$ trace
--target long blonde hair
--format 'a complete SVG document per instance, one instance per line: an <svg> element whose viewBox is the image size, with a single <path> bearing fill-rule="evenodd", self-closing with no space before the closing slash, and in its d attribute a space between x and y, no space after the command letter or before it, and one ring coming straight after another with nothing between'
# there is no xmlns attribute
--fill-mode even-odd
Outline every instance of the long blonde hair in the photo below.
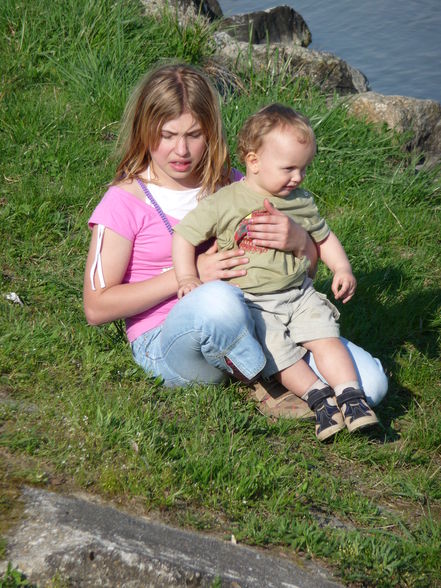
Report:
<svg viewBox="0 0 441 588"><path fill-rule="evenodd" d="M205 75L196 67L183 63L162 65L149 73L138 84L127 103L122 124L120 138L120 160L113 183L135 178L147 168L151 161L151 151L157 148L159 144L163 125L169 121L177 118L185 112L190 112L199 123L206 139L206 151L194 172L200 175L202 195L214 192L218 187L228 183L230 174L230 161L222 123L218 95Z"/></svg>

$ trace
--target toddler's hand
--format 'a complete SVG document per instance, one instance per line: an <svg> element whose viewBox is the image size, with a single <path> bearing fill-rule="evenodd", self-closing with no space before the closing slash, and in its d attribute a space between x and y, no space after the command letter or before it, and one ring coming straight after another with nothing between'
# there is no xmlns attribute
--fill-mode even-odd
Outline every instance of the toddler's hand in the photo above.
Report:
<svg viewBox="0 0 441 588"><path fill-rule="evenodd" d="M202 284L202 283L197 276L186 276L178 281L178 289L177 293L178 299L180 299L187 294Z"/></svg>
<svg viewBox="0 0 441 588"><path fill-rule="evenodd" d="M354 295L357 284L355 277L350 269L346 269L344 270L337 270L334 275L331 288L336 300L342 299L342 302L345 303L349 301Z"/></svg>

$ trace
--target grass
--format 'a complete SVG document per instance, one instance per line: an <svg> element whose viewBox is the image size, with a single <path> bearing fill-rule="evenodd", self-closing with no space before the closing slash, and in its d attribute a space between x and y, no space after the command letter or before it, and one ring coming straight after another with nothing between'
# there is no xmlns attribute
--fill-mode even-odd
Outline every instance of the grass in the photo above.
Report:
<svg viewBox="0 0 441 588"><path fill-rule="evenodd" d="M1 13L0 176L0 233L2 241L0 302L1 534L20 517L18 489L22 482L59 490L83 487L126 507L159 513L164 520L187 527L216 532L244 543L299 553L325 562L344 583L355 586L440 586L441 494L440 232L440 190L435 174L414 171L412 156L403 152L398 138L349 117L337 99L331 104L304 80L274 78L272 72L251 72L240 79L249 93L225 97L223 108L226 129L234 151L234 137L245 117L259 106L278 99L308 114L317 132L319 152L305 182L346 247L359 283L355 299L342 309L342 333L380 357L390 377L390 392L378 410L382 426L369 434L350 435L343 431L331 444L318 444L310 422L270 421L258 414L237 385L166 390L158 381L148 379L133 363L119 323L93 329L86 325L81 304L82 274L89 237L87 220L114 172L112 153L124 104L132 84L158 59L175 56L200 64L212 51L208 29L197 20L180 29L172 12L157 20L145 17L135 1L82 0L62 2L5 0ZM316 288L329 293L331 276L321 267ZM19 294L23 307L4 299L9 291Z"/></svg>

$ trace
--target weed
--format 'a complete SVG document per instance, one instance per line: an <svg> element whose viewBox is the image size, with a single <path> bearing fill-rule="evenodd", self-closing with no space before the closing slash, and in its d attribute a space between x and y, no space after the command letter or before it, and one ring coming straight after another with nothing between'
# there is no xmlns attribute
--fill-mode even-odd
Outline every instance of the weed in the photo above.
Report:
<svg viewBox="0 0 441 588"><path fill-rule="evenodd" d="M2 578L0 578L0 588L16 588L20 587L27 588L32 588L28 582L25 575L16 568L15 569L9 561L7 567L7 568Z"/></svg>

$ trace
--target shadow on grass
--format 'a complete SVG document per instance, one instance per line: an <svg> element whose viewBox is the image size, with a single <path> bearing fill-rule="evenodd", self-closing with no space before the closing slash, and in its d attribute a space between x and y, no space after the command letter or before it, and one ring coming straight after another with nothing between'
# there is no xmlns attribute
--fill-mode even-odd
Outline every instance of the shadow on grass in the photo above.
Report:
<svg viewBox="0 0 441 588"><path fill-rule="evenodd" d="M409 389L398 386L394 378L390 378L389 383L389 390L387 395L375 411L382 424L373 431L371 437L383 443L387 443L396 441L401 437L392 426L393 421L399 418L407 413L411 404L413 395Z"/></svg>
<svg viewBox="0 0 441 588"><path fill-rule="evenodd" d="M395 376L400 370L399 360L403 353L407 354L406 348L410 350L414 348L430 362L438 359L441 354L441 321L439 315L439 310L441 303L441 289L435 288L413 291L404 295L406 277L401 271L393 267L388 267L357 276L358 286L355 298L347 305L338 304L342 316L340 320L342 334L380 359L389 378L389 392L377 410L385 430L378 429L378 439L382 438L383 442L396 440L397 434L391 429L391 422L408 411L414 395L412 391L400 385ZM330 280L315 283L317 289L327 293L329 298L334 299L330 287Z"/></svg>
<svg viewBox="0 0 441 588"><path fill-rule="evenodd" d="M406 343L414 346L429 359L438 359L441 351L439 308L441 304L441 289L435 288L414 291L406 295L401 294L406 276L396 268L390 267L376 270L367 274L357 276L358 286L354 299L347 305L339 305L342 314L341 321L343 334L375 355L380 355L387 365L393 365L398 350ZM330 281L326 280L316 284L317 289L327 293L331 301L334 297L330 291Z"/></svg>

